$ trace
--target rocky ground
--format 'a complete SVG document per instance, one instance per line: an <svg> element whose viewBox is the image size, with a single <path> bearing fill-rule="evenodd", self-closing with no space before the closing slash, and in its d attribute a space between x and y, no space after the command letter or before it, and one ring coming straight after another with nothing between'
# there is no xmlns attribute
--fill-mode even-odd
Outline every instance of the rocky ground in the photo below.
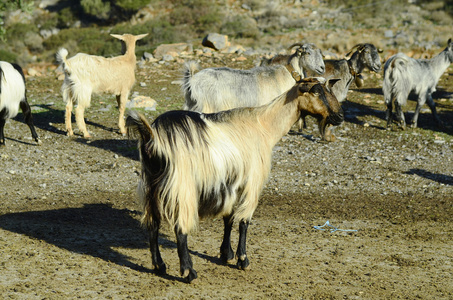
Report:
<svg viewBox="0 0 453 300"><path fill-rule="evenodd" d="M58 299L67 298L138 299L264 299L451 299L453 295L451 282L453 226L451 222L453 197L452 131L453 107L451 68L442 76L435 98L440 116L447 126L441 129L435 126L428 108L421 113L418 129L385 131L384 109L380 74L368 74L363 89L353 87L344 106L346 121L334 131L338 139L335 143L321 143L314 119L308 119L309 128L301 134L290 133L284 136L274 149L272 171L249 230L248 251L252 270L240 271L233 265L222 265L218 258L223 229L220 219L204 220L189 239L189 246L199 278L190 285L181 282L174 235L165 225L160 239L163 258L168 266L168 274L160 277L153 272L145 233L139 226L140 209L135 193L140 167L134 142L116 133L117 110L112 95L95 96L86 114L88 128L94 138L87 140L78 135L70 139L64 133L64 108L59 91L61 84L53 67L41 66L40 76L28 77L28 94L38 132L43 143L36 146L21 115L6 124L6 146L0 149L0 293L4 299ZM164 111L181 108L183 102L178 82L181 66L178 62L145 64L137 70L136 94L150 96L157 101L156 111L140 109L151 120ZM220 59L200 58L203 67L225 65L247 69L252 65L253 57L240 62L235 56L225 56ZM334 231L315 229L327 221L340 230ZM407 116L411 116L416 103L409 100ZM233 233L233 244L237 243L237 229Z"/></svg>

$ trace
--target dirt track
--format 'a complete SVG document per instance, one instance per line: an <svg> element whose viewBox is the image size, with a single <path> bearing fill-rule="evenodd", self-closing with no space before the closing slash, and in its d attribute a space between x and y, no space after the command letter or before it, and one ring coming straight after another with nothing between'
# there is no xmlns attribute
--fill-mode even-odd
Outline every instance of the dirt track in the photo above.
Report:
<svg viewBox="0 0 453 300"><path fill-rule="evenodd" d="M89 142L79 137L70 139L64 135L64 110L59 93L60 84L50 71L41 77L29 78L29 97L34 109L34 116L43 144L35 147L21 115L7 124L7 146L0 149L0 293L4 298L21 299L99 298L204 299L417 299L453 299L453 287L451 283L453 226L451 222L453 197L452 131L453 109L451 76L443 76L435 97L441 118L448 124L443 130L436 129L428 110L419 117L419 129L386 131L378 76L370 76L363 90L354 90L345 104L346 122L335 130L338 142L320 144L316 127L312 121L303 135L288 134L276 145L271 175L249 229L248 252L251 262L251 271L239 271L232 265L222 265L217 257L223 231L221 219L203 220L198 231L189 237L189 246L199 278L190 285L181 282L174 235L169 228L164 227L160 240L163 257L168 267L168 275L160 277L152 273L146 235L138 223L140 213L135 194L139 168L138 155L133 143L115 133L117 109L107 109L113 98L97 97L86 114L88 127L94 136ZM156 98L161 111L181 107L180 87L171 83L178 75L179 67L176 63L166 67L139 70L138 82L146 82L146 87L136 86L135 91ZM327 220L340 229L358 230L353 232L316 230L313 226L324 224ZM232 243L237 244L237 231L235 227ZM146 112L152 119L159 112ZM409 111L415 104L410 101Z"/></svg>

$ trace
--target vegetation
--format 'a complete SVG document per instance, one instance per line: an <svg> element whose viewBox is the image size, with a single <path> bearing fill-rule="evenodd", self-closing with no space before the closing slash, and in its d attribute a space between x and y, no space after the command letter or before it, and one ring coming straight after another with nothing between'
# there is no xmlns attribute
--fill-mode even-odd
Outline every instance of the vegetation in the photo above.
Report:
<svg viewBox="0 0 453 300"><path fill-rule="evenodd" d="M158 44L190 41L203 38L207 33L216 32L228 35L231 39L244 38L257 43L264 37L269 37L306 30L328 29L334 31L338 29L382 28L401 27L408 25L419 25L421 32L431 24L447 25L452 23L453 4L449 1L438 1L418 0L417 4L427 11L418 19L412 17L408 10L416 8L400 1L343 0L307 1L297 5L294 1L284 0L277 3L273 1L248 0L244 1L210 0L97 0L61 1L47 11L37 8L38 1L28 0L16 0L12 1L0 0L0 37L1 59L14 60L25 65L32 61L51 60L57 48L64 46L71 48L71 52L84 52L107 56L118 54L121 48L118 42L108 34L129 32L135 34L150 32L149 36L138 43L137 53L153 50ZM295 4L298 8L314 11L305 15L294 13ZM140 12L144 7L146 12Z"/></svg>

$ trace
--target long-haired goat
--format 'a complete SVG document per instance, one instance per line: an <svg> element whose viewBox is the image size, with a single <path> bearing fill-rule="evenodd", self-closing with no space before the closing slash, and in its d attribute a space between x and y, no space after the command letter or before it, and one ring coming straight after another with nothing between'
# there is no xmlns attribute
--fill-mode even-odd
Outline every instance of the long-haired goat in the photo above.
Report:
<svg viewBox="0 0 453 300"><path fill-rule="evenodd" d="M302 69L315 70L320 73L324 72L324 64L322 55L319 49L311 47L300 47L292 57L283 64L285 66L262 66L253 68L249 70L241 70L224 67L216 68L207 68L195 73L198 69L198 64L192 61L185 64L184 69L184 77L182 88L185 98L184 109L198 112L209 113L217 112L238 107L252 107L261 105L267 103L288 90L299 80L304 78Z"/></svg>
<svg viewBox="0 0 453 300"><path fill-rule="evenodd" d="M189 62L184 65L184 78L182 86L183 93L185 98L184 109L198 112L209 113L217 112L238 107L253 107L265 104L290 89L299 80L304 78L304 69L315 70L320 73L324 72L324 64L321 51L312 44L308 44L303 47L298 44L299 47L295 54L282 65L262 66L253 68L249 70L241 70L224 67L220 68L210 68L204 69L196 73L198 69L198 64L194 62Z"/></svg>
<svg viewBox="0 0 453 300"><path fill-rule="evenodd" d="M115 94L119 110L119 118L118 125L120 132L125 135L126 131L124 118L125 106L131 89L135 81L135 72L136 64L135 47L136 41L141 39L149 34L136 35L126 34L120 35L112 34L110 35L122 41L123 51L123 55L109 58L79 53L71 58L67 59L68 52L65 48L61 48L56 55L56 59L59 64L63 66L65 77L61 90L62 90L63 99L66 103L65 124L68 136L73 136L71 120L71 114L74 104L76 104L75 113L76 122L79 129L85 138L89 138L90 134L88 133L84 119L84 109L90 106L91 98L92 93L106 92Z"/></svg>
<svg viewBox="0 0 453 300"><path fill-rule="evenodd" d="M401 129L405 129L406 125L404 114L402 108L406 103L410 92L413 91L418 95L417 105L411 122L413 128L416 128L419 114L421 108L426 101L430 108L433 116L438 125L442 127L442 122L438 116L436 110L435 103L432 98L432 93L436 90L436 86L441 76L448 67L453 61L453 44L450 38L445 49L437 55L431 59L414 59L409 57L402 53L398 53L387 60L384 67L384 73L383 92L385 101L387 108L386 113L387 123L387 127L391 128L393 117L392 112L393 100L395 103L396 116L399 120Z"/></svg>
<svg viewBox="0 0 453 300"><path fill-rule="evenodd" d="M22 69L19 65L9 63L4 61L0 61L0 146L5 145L4 127L6 122L6 119L15 117L18 113L20 107L24 115L25 122L29 127L33 138L38 144L42 144L36 132L34 125L30 107L27 100L26 93L25 78Z"/></svg>
<svg viewBox="0 0 453 300"><path fill-rule="evenodd" d="M240 269L248 268L249 262L246 253L246 234L249 223L256 208L260 194L270 172L272 148L290 128L303 111L322 119L323 128L329 123L338 124L343 121L343 113L338 102L329 90L334 81L322 84L316 79L307 79L297 84L288 91L269 103L260 107L240 108L209 114L187 111L173 111L162 114L150 125L144 117L133 111L128 112L126 123L130 136L138 135L138 146L142 165L141 178L138 189L139 195L144 205L143 224L148 228L152 263L157 272L166 273L166 266L159 251L158 234L161 221L166 220L174 230L176 235L181 274L189 283L197 277L188 251L187 234L198 225L199 218L212 215L223 216L225 229L223 241L220 248L221 257L225 262L235 257L230 243L230 234L234 220L239 222L239 243L236 254L238 259L237 264Z"/></svg>

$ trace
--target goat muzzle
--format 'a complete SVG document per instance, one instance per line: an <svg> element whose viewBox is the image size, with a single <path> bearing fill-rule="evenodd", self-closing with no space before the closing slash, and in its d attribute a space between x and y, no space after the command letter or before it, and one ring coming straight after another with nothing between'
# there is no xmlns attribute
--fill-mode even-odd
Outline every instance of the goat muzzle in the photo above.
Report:
<svg viewBox="0 0 453 300"><path fill-rule="evenodd" d="M340 125L344 120L344 113L340 106L340 108L339 111L334 113L329 114L326 119L326 125L329 124L335 126Z"/></svg>

